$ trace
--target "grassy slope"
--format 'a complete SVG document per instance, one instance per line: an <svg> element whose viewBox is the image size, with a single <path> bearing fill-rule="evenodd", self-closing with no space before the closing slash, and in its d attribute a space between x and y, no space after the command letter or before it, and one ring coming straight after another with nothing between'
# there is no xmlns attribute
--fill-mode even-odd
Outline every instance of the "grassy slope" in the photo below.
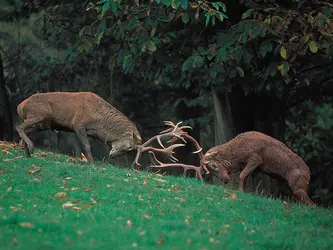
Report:
<svg viewBox="0 0 333 250"><path fill-rule="evenodd" d="M333 211L320 208L311 208L292 204L289 212L280 201L241 193L202 183L195 179L176 177L163 177L144 172L136 172L118 168L107 165L89 168L84 162L75 163L72 158L37 151L31 159L24 158L22 149L8 148L0 143L1 150L0 159L0 249L60 249L64 248L79 249L133 249L252 249L333 249ZM67 192L68 198L58 201L54 196L59 192ZM70 201L73 207L62 208L63 203ZM27 171L39 169L35 174Z"/></svg>

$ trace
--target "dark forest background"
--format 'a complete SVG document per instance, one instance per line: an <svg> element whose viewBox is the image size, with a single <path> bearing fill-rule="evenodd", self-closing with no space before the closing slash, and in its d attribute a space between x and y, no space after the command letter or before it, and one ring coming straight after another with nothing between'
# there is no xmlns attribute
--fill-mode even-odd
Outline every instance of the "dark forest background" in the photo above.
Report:
<svg viewBox="0 0 333 250"><path fill-rule="evenodd" d="M314 201L325 206L333 205L333 60L333 4L329 1L226 0L222 2L195 0L161 0L141 1L103 0L97 1L67 0L31 1L1 0L0 5L0 139L19 142L15 127L20 122L16 109L20 101L37 92L61 91L92 91L104 98L136 123L144 140L158 133L162 129L164 120L181 121L194 127L191 133L207 151L212 146L223 143L244 131L255 130L263 132L284 142L304 159L311 169L312 178L309 193ZM79 157L81 149L75 136L61 132L58 138L56 133L49 131L32 136L37 146ZM275 195L287 194L280 181L259 172L247 180L246 190ZM189 155L192 149L190 145L176 153L182 162L197 164L199 160ZM108 153L95 141L92 151L95 157L103 159ZM122 158L122 164L129 166L134 156L130 154Z"/></svg>

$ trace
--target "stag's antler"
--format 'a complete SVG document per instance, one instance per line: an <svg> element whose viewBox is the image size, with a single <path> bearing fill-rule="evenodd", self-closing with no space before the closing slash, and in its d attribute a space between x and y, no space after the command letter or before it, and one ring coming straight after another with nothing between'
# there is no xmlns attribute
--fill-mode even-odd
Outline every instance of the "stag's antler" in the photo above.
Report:
<svg viewBox="0 0 333 250"><path fill-rule="evenodd" d="M155 167L159 168L168 167L182 167L184 170L184 175L186 174L187 170L194 170L196 173L196 178L198 178L202 181L203 181L202 174L203 168L200 166L189 165L180 163L163 163L157 160L156 156L155 156L154 152L150 151L148 152L151 156L151 160L152 158L155 165L151 165L150 167Z"/></svg>
<svg viewBox="0 0 333 250"><path fill-rule="evenodd" d="M189 168L196 171L196 177L203 181L202 174L203 168L208 174L209 172L205 166L201 167L202 166L185 165L187 164L175 163L179 160L173 156L173 149L181 146L185 146L185 144L174 144L166 148L161 142L161 138L166 138L171 137L166 143L173 143L179 139L186 143L186 140L190 141L196 146L196 151L191 153L198 153L201 161L203 157L202 149L197 141L183 129L193 129L189 126L179 126L182 122L175 124L170 121L164 121L165 125L170 127L157 135L151 138L147 141L138 147L137 154L132 166L136 164L140 166L139 162L140 154L148 150L151 161L156 165L150 167L172 167L170 166L180 167L184 168L184 175ZM163 163L157 160L155 154L156 152L166 154L169 160L174 163ZM156 139L162 149L155 148L147 145L152 143Z"/></svg>

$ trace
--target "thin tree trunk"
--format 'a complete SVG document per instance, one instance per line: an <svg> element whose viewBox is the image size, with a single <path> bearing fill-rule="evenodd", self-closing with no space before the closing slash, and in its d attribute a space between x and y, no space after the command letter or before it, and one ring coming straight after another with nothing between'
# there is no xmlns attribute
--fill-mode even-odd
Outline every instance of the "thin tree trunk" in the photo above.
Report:
<svg viewBox="0 0 333 250"><path fill-rule="evenodd" d="M13 123L12 116L10 108L10 106L5 86L4 71L2 58L0 52L0 140L4 140L11 141L13 138Z"/></svg>
<svg viewBox="0 0 333 250"><path fill-rule="evenodd" d="M212 87L212 95L214 110L214 119L215 141L215 145L220 145L225 143L229 140L235 137L236 133L232 114L228 96L226 92L223 96L219 98L216 90ZM213 176L212 179L213 184L217 184L218 185L222 184L219 178ZM231 176L231 181L230 185L234 185L234 179L232 174Z"/></svg>

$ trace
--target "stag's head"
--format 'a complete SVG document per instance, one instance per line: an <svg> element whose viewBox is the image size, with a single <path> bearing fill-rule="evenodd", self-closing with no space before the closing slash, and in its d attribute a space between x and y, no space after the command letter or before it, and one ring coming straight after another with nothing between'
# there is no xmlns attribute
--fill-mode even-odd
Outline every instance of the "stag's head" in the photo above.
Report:
<svg viewBox="0 0 333 250"><path fill-rule="evenodd" d="M213 148L210 150L208 150L201 161L201 166L206 168L214 173L216 173L219 177L224 183L228 183L230 180L230 175L229 177L230 169L230 163L219 156L219 152Z"/></svg>
<svg viewBox="0 0 333 250"><path fill-rule="evenodd" d="M113 141L111 146L112 148L110 151L109 156L110 158L114 158L123 154L127 152L132 151L137 149L140 144L141 146L142 141L141 136L140 137L139 133L133 132L129 132L124 135L124 136L120 138L115 141Z"/></svg>

